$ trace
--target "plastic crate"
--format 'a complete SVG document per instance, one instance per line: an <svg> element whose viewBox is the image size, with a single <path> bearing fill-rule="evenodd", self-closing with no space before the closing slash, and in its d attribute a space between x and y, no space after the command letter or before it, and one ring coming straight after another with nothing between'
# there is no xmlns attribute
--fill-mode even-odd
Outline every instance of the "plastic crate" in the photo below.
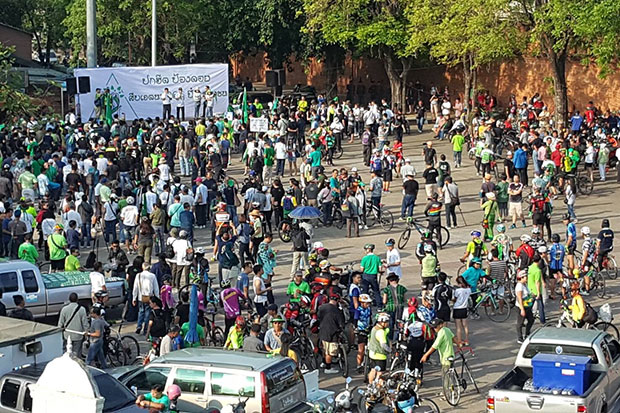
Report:
<svg viewBox="0 0 620 413"><path fill-rule="evenodd" d="M590 382L590 371L589 366L591 361L589 357L581 356L573 356L550 354L539 354L532 358L533 376L533 386L538 389L543 388L554 388L571 389L578 395L583 395L588 389Z"/></svg>

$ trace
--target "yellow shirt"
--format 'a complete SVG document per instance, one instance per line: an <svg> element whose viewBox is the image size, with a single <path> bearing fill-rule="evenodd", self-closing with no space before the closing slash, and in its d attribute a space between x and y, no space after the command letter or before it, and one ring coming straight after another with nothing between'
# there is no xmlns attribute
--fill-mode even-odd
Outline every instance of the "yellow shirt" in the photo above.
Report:
<svg viewBox="0 0 620 413"><path fill-rule="evenodd" d="M581 321L585 315L586 309L584 301L581 295L577 294L577 295L573 297L571 306L569 307L572 311L572 316L575 321Z"/></svg>
<svg viewBox="0 0 620 413"><path fill-rule="evenodd" d="M201 124L198 124L195 128L195 132L197 136L205 136L206 130L206 129L205 125Z"/></svg>

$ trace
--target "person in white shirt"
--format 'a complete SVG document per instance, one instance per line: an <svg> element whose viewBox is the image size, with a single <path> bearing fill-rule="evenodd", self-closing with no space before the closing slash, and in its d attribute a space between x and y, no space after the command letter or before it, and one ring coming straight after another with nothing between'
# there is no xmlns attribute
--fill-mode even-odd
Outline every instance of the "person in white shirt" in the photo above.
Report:
<svg viewBox="0 0 620 413"><path fill-rule="evenodd" d="M147 211L148 215L149 214L153 211L153 208L156 203L158 199L157 195L152 191L152 188L148 187L147 191L145 193L145 199Z"/></svg>
<svg viewBox="0 0 620 413"><path fill-rule="evenodd" d="M68 204L68 210L62 214L63 225L67 228L69 227L69 222L73 221L72 220L76 222L77 226L77 228L81 228L82 224L81 216L80 215L75 209L76 209L76 205L72 202Z"/></svg>
<svg viewBox="0 0 620 413"><path fill-rule="evenodd" d="M187 260L188 250L191 252L192 247L191 243L187 240L188 234L184 229L179 232L179 238L171 244L175 254L173 260L174 266L172 267L173 273L173 285L180 287L189 284L189 270L191 262ZM185 284L180 284L182 279Z"/></svg>
<svg viewBox="0 0 620 413"><path fill-rule="evenodd" d="M387 272L396 274L400 279L402 276L401 259L399 251L395 247L395 241L393 238L389 238L385 243L387 251L386 252L386 262Z"/></svg>
<svg viewBox="0 0 620 413"><path fill-rule="evenodd" d="M170 168L168 164L166 163L166 159L162 158L160 158L158 165L158 169L160 173L160 182L164 182L166 183L170 181Z"/></svg>
<svg viewBox="0 0 620 413"><path fill-rule="evenodd" d="M275 143L274 147L276 162L276 170L275 174L282 177L284 176L285 168L285 163L287 156L287 148L283 138L282 137Z"/></svg>
<svg viewBox="0 0 620 413"><path fill-rule="evenodd" d="M414 177L415 177L416 173L414 166L411 164L411 160L410 158L406 158L404 162L406 163L401 167L401 169L400 173L403 180L403 182L407 180L407 176L410 175Z"/></svg>
<svg viewBox="0 0 620 413"><path fill-rule="evenodd" d="M207 118L208 119L212 118L214 113L213 112L215 100L215 96L214 92L210 89L210 85L205 87L204 96L204 110L203 117Z"/></svg>
<svg viewBox="0 0 620 413"><path fill-rule="evenodd" d="M185 96L182 88L179 88L177 92L174 97L175 97L177 109L176 107L176 115L177 119L184 121L185 121Z"/></svg>
<svg viewBox="0 0 620 413"><path fill-rule="evenodd" d="M131 196L127 198L127 205L121 210L120 217L123 223L123 231L125 231L125 239L126 247L129 253L133 252L131 242L133 241L138 222L139 213L138 209L135 205L135 199Z"/></svg>
<svg viewBox="0 0 620 413"><path fill-rule="evenodd" d="M161 118L166 119L170 118L171 114L171 102L172 96L168 88L164 88L164 90L161 96L161 98L163 106L163 114Z"/></svg>
<svg viewBox="0 0 620 413"><path fill-rule="evenodd" d="M134 306L139 306L138 321L137 320L136 334L146 334L151 310L149 303L151 297L153 296L160 297L159 286L156 277L150 270L150 264L145 262L142 266L143 271L137 274L134 284L132 294Z"/></svg>
<svg viewBox="0 0 620 413"><path fill-rule="evenodd" d="M174 339L180 334L180 329L178 325L173 325L169 328L168 332L161 340L159 348L159 356L163 356L173 351L173 345Z"/></svg>
<svg viewBox="0 0 620 413"><path fill-rule="evenodd" d="M108 160L101 155L100 156L100 157L96 159L96 168L98 171L100 175L105 175L108 165Z"/></svg>
<svg viewBox="0 0 620 413"><path fill-rule="evenodd" d="M94 303L96 301L95 297L95 293L102 291L107 291L106 285L105 278L102 272L103 270L103 266L101 262L96 262L93 267L93 271L89 275L91 286L91 295Z"/></svg>

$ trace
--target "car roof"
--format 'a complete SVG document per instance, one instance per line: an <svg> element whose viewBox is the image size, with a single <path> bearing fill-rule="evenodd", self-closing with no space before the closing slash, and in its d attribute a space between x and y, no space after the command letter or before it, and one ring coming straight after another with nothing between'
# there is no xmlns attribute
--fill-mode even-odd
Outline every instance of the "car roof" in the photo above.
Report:
<svg viewBox="0 0 620 413"><path fill-rule="evenodd" d="M557 327L543 327L536 331L531 337L530 341L535 343L538 342L546 342L553 343L560 342L566 345L588 346L592 345L603 332L598 330L590 329L557 328Z"/></svg>
<svg viewBox="0 0 620 413"><path fill-rule="evenodd" d="M46 362L35 365L29 365L22 368L18 368L9 372L4 375L4 377L8 377L23 378L31 379L36 382L43 373L48 362ZM107 374L101 370L91 366L86 366L88 370L93 377L102 374Z"/></svg>
<svg viewBox="0 0 620 413"><path fill-rule="evenodd" d="M284 358L277 356L273 356L267 353L245 351L241 350L232 351L219 348L197 347L199 348L187 348L171 352L155 360L154 363L163 364L189 364L204 365L216 367L228 367L240 370L245 370L260 371L281 361Z"/></svg>

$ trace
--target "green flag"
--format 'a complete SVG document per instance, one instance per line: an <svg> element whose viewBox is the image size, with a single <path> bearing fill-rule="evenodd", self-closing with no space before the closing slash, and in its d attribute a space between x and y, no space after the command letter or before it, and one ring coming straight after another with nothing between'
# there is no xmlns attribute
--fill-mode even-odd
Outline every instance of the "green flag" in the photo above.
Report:
<svg viewBox="0 0 620 413"><path fill-rule="evenodd" d="M247 92L246 88L244 88L244 89L243 98L242 102L243 120L243 122L247 124L249 115L248 114Z"/></svg>
<svg viewBox="0 0 620 413"><path fill-rule="evenodd" d="M272 114L275 114L277 109L279 105L279 98L276 97L272 105Z"/></svg>

